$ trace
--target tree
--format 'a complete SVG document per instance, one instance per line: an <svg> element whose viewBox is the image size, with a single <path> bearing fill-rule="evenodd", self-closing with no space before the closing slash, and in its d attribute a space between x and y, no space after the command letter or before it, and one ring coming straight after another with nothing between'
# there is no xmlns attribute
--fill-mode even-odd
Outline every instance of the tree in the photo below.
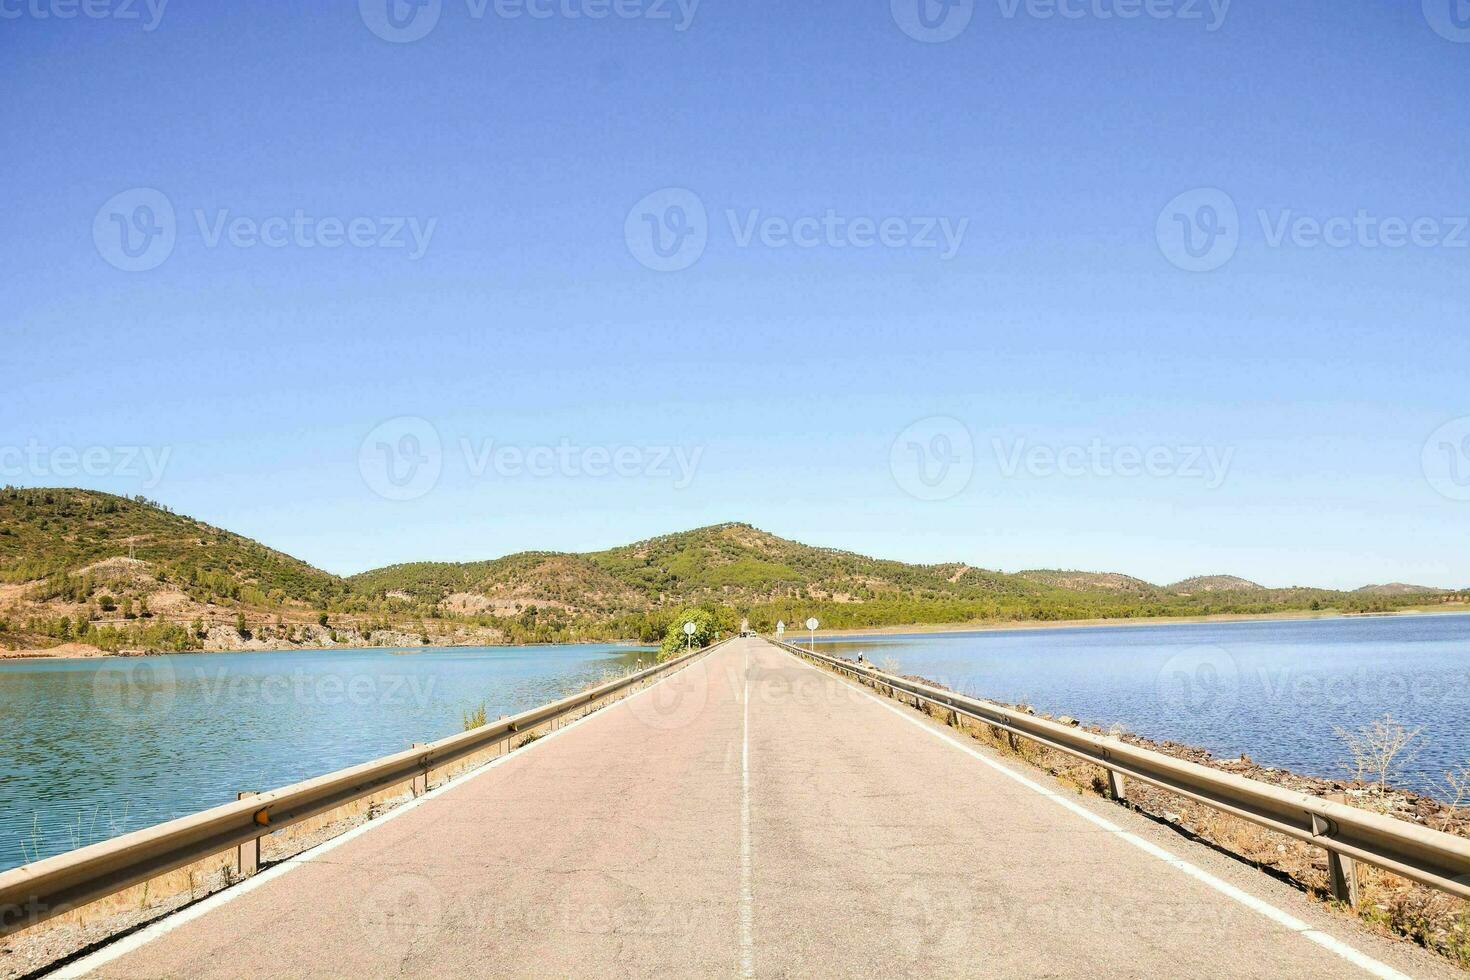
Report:
<svg viewBox="0 0 1470 980"><path fill-rule="evenodd" d="M726 607L715 609L692 607L678 611L668 622L660 650L660 658L665 659L691 647L700 648L714 642L717 631L730 632L733 628L734 612ZM695 631L691 638L684 631L685 622L694 622Z"/></svg>

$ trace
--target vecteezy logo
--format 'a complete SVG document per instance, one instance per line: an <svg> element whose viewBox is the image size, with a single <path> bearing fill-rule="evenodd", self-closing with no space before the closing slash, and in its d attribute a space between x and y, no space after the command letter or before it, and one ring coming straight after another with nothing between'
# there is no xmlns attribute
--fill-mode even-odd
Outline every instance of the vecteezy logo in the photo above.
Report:
<svg viewBox="0 0 1470 980"><path fill-rule="evenodd" d="M1424 444L1421 458L1424 475L1432 487L1445 498L1458 501L1470 501L1470 417L1463 417L1447 423L1435 431Z"/></svg>
<svg viewBox="0 0 1470 980"><path fill-rule="evenodd" d="M442 10L442 0L359 0L359 10L363 21L370 31L382 39L394 43L409 43L420 40L432 31L439 21Z"/></svg>
<svg viewBox="0 0 1470 980"><path fill-rule="evenodd" d="M625 221L625 239L629 252L644 266L655 271L668 272L687 269L700 259L707 245L709 232L707 213L701 199L689 189L671 187L656 191L644 197L629 211Z"/></svg>
<svg viewBox="0 0 1470 980"><path fill-rule="evenodd" d="M1156 237L1161 252L1174 265L1187 271L1206 272L1220 268L1234 257L1240 241L1240 227L1238 211L1233 199L1224 191L1213 188L1203 188L1186 192L1174 198L1161 212L1156 223Z"/></svg>
<svg viewBox="0 0 1470 980"><path fill-rule="evenodd" d="M1156 692L1160 703L1179 719L1220 719L1232 712L1237 704L1240 692L1240 678L1238 666L1233 656L1221 647L1208 646L1191 648L1174 655L1163 666L1156 677Z"/></svg>
<svg viewBox="0 0 1470 980"><path fill-rule="evenodd" d="M160 726L176 700L177 678L171 662L168 658L137 658L119 662L110 662L98 668L92 679L93 707L99 717L116 726Z"/></svg>
<svg viewBox="0 0 1470 980"><path fill-rule="evenodd" d="M970 22L974 11L972 0L890 0L890 10L895 23L909 37L925 43L939 43L953 39L965 30Z"/></svg>
<svg viewBox="0 0 1470 980"><path fill-rule="evenodd" d="M1457 43L1470 43L1470 0L1423 0L1423 13L1431 28L1442 37Z"/></svg>
<svg viewBox="0 0 1470 980"><path fill-rule="evenodd" d="M682 729L701 715L706 705L710 683L708 658L700 658L682 670L667 683L656 683L645 691L636 693L627 700L628 710L641 722L652 729L668 731Z"/></svg>
<svg viewBox="0 0 1470 980"><path fill-rule="evenodd" d="M136 272L151 270L163 263L173 251L176 242L177 228L175 213L172 203L162 192L152 188L133 188L111 197L98 211L93 222L93 240L99 255L110 264L123 271Z"/></svg>
<svg viewBox="0 0 1470 980"><path fill-rule="evenodd" d="M359 452L359 467L365 483L372 491L388 500L405 501L419 498L432 491L441 474L443 461L442 443L437 429L427 420L417 417L399 417L387 421L374 428L362 442Z"/></svg>
<svg viewBox="0 0 1470 980"><path fill-rule="evenodd" d="M952 498L960 493L969 485L974 470L974 448L972 435L964 423L951 417L935 416L914 422L897 436L890 449L890 468L896 482L901 489L920 500L935 501Z"/></svg>
<svg viewBox="0 0 1470 980"><path fill-rule="evenodd" d="M372 947L389 957L404 960L418 948L433 940L442 928L444 916L443 900L438 889L425 877L414 875L394 875L367 889L362 895L359 911L359 926Z"/></svg>
<svg viewBox="0 0 1470 980"><path fill-rule="evenodd" d="M938 959L951 959L964 953L971 944L974 924L981 919L993 924L993 918L976 914L974 897L968 888L940 883L916 882L901 890L893 907L895 911L894 937L899 947L910 957L932 957Z"/></svg>

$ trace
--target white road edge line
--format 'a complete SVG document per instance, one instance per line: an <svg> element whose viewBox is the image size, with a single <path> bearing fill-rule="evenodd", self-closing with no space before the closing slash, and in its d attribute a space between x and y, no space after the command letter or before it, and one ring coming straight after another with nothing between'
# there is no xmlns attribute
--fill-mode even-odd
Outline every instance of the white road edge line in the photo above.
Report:
<svg viewBox="0 0 1470 980"><path fill-rule="evenodd" d="M741 822L741 886L740 909L741 939L741 976L747 978L754 978L753 905L751 815L749 750L750 653L748 643L745 652L743 703L743 718Z"/></svg>
<svg viewBox="0 0 1470 980"><path fill-rule="evenodd" d="M524 757L527 753L586 722L606 714L608 709L624 704L676 676L695 661L691 661L644 688L553 731L514 751L498 757L376 818L275 865L235 885L230 886L178 912L170 914L81 958L43 975L43 980L76 980L140 948L150 942L245 895L286 874L295 868L316 859L428 802L485 774L504 763Z"/></svg>
<svg viewBox="0 0 1470 980"><path fill-rule="evenodd" d="M778 651L788 654L798 663L868 695L877 706L887 709L925 732L974 758L1011 779L1060 805L1132 845L1168 864L1240 904L1328 950L1382 980L1412 980L1408 976L1264 901L1253 896L1162 848L1116 825L1079 804L992 759L893 705L865 686L851 682L829 670L825 670L782 648L776 647Z"/></svg>

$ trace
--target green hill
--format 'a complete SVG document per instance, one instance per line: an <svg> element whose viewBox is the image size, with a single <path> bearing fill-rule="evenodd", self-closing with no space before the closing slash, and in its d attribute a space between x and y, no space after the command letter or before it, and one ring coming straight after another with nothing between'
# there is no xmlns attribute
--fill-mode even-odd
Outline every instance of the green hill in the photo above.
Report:
<svg viewBox="0 0 1470 980"><path fill-rule="evenodd" d="M988 596L1037 597L1049 591L1022 578L956 564L925 566L875 559L847 552L808 546L772 535L745 524L731 523L663 536L609 550L580 554L529 552L487 562L458 564L424 563L391 566L350 577L349 584L358 593L382 598L401 597L423 601L468 603L473 595L496 601L544 600L582 611L631 612L666 606L698 604L754 605L795 599L851 604L881 599L954 596Z"/></svg>
<svg viewBox="0 0 1470 980"><path fill-rule="evenodd" d="M1185 594L1223 592L1269 592L1263 585L1234 576L1224 575L1209 575L1189 578L1175 583L1168 587L1170 591Z"/></svg>
<svg viewBox="0 0 1470 980"><path fill-rule="evenodd" d="M163 582L172 582L200 601L296 601L320 607L346 596L350 588L343 579L245 537L172 512L160 504L140 498L131 499L92 491L61 489L7 489L0 490L0 581L11 583L48 582L61 589L67 578L116 577L118 566L92 570L98 563L125 557L147 564L143 573ZM34 591L44 593L47 587L39 585Z"/></svg>
<svg viewBox="0 0 1470 980"><path fill-rule="evenodd" d="M1371 584L1354 590L1354 594L1363 595L1401 596L1406 595L1446 595L1451 590L1402 583Z"/></svg>
<svg viewBox="0 0 1470 980"><path fill-rule="evenodd" d="M1125 593L1141 596L1156 596L1169 590L1152 583L1119 573L1103 573L1067 570L1041 569L1023 571L1016 574L1028 580L1072 590L1098 590Z"/></svg>

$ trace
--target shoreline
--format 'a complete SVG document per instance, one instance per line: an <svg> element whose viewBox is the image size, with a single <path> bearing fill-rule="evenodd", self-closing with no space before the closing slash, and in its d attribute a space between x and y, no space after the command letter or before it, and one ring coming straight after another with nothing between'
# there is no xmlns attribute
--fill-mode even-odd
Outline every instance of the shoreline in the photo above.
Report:
<svg viewBox="0 0 1470 980"><path fill-rule="evenodd" d="M936 635L991 632L1101 628L1127 628L1239 622L1275 622L1470 614L1470 604L1456 604L1434 607L1412 607L1381 613L1356 613L1333 610L1290 610L1272 613L1144 617L1121 619L1041 620L1000 621L982 620L959 623L908 624L872 627L819 628L814 635L823 639L918 635ZM582 640L559 643L467 643L408 646L369 646L348 644L257 649L139 652L129 651L109 652L81 643L66 643L55 647L0 651L0 663L145 657L171 655L189 656L228 653L266 654L287 652L367 650L399 650L410 653L460 649L599 645L641 648L657 646L626 638L614 640ZM799 638L808 632L799 626L786 632L788 637Z"/></svg>
<svg viewBox="0 0 1470 980"><path fill-rule="evenodd" d="M1470 614L1470 604L1454 604L1437 609L1433 607L1410 607L1385 613L1355 613L1332 610L1290 610L1272 613L1227 613L1198 616L1173 616L1043 621L1035 620L1007 621L981 620L964 623L895 625L890 626L842 628L819 628L814 634L820 638L914 635L1094 628L1128 628L1217 623L1389 618L1412 616ZM808 635L807 631L798 624L798 628L787 628L787 638Z"/></svg>
<svg viewBox="0 0 1470 980"><path fill-rule="evenodd" d="M412 654L446 650L549 647L558 646L612 646L633 649L656 649L656 645L628 639L568 641L564 643L479 643L408 646L372 646L345 644L339 645L283 647L260 649L224 649L144 652L130 651L109 652L86 644L68 643L52 648L34 648L18 650L0 649L0 664L8 662L31 662L88 660L93 659L131 659L164 656L200 656L220 654L269 654L291 652L336 652L356 650L380 650Z"/></svg>

